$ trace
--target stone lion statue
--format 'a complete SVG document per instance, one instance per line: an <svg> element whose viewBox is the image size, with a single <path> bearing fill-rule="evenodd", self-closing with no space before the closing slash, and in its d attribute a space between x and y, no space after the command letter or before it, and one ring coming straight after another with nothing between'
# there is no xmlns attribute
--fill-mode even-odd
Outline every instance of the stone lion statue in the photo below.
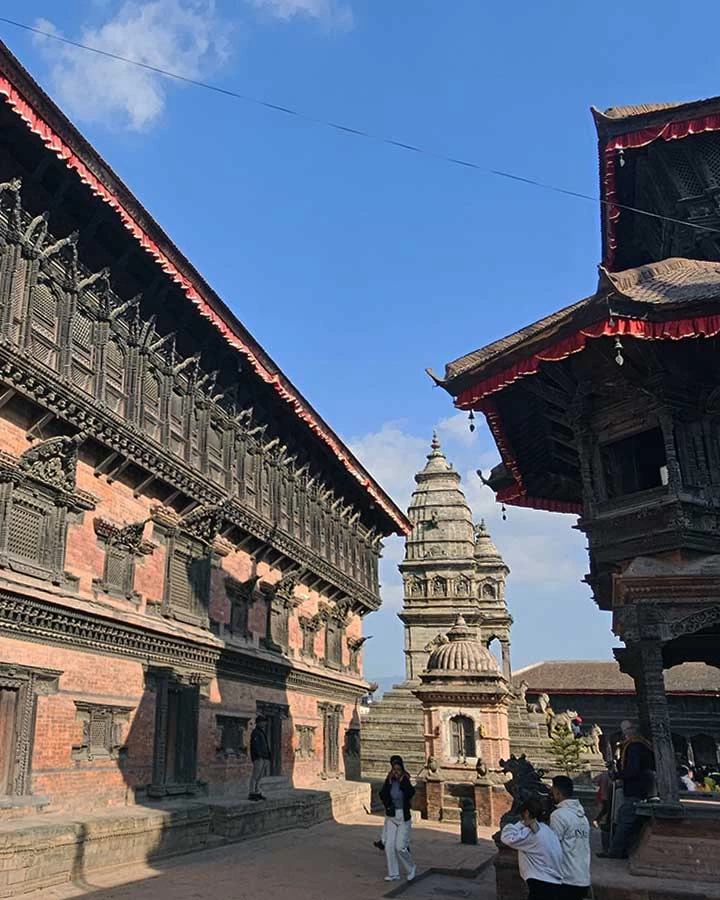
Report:
<svg viewBox="0 0 720 900"><path fill-rule="evenodd" d="M591 727L590 732L584 736L584 741L588 752L599 756L601 752L600 745L600 739L603 733L599 725L595 723Z"/></svg>
<svg viewBox="0 0 720 900"><path fill-rule="evenodd" d="M548 720L549 733L551 738L557 729L566 729L571 730L571 723L578 715L577 711L567 710L560 713L552 713Z"/></svg>

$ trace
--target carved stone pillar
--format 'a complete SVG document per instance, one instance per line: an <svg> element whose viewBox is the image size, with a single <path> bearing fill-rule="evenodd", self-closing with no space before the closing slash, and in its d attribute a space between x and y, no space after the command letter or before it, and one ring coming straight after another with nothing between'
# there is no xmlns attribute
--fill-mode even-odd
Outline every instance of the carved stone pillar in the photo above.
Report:
<svg viewBox="0 0 720 900"><path fill-rule="evenodd" d="M510 643L507 639L501 642L502 664L503 677L509 682L511 681Z"/></svg>
<svg viewBox="0 0 720 900"><path fill-rule="evenodd" d="M662 646L661 641L639 641L634 648L638 667L634 676L642 715L645 706L649 722L650 732L648 736L652 742L654 751L658 792L662 801L673 804L678 803L679 799L675 759L663 673Z"/></svg>

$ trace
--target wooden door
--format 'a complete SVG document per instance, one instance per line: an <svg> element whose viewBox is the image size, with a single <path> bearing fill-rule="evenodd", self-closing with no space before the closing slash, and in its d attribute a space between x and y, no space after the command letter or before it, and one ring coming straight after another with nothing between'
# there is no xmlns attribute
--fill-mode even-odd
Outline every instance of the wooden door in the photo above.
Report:
<svg viewBox="0 0 720 900"><path fill-rule="evenodd" d="M14 793L14 779L16 747L16 724L19 692L18 688L0 688L0 795L8 795Z"/></svg>

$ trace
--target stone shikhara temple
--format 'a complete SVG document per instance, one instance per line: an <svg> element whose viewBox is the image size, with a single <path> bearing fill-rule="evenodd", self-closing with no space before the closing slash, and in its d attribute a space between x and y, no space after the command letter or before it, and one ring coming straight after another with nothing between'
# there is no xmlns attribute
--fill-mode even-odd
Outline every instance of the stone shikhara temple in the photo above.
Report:
<svg viewBox="0 0 720 900"><path fill-rule="evenodd" d="M720 98L691 104L617 108L596 114L601 169L603 261L595 293L501 340L448 364L442 383L460 409L484 413L503 460L487 479L500 502L573 514L588 540L590 568L587 578L599 608L612 611L614 631L625 645L615 653L622 669L634 678L642 732L653 742L661 802L647 809L648 825L630 867L634 872L697 880L717 879L719 872L720 817L714 805L679 803L674 746L662 670L688 661L720 665L720 319ZM690 850L697 838L709 841L700 855Z"/></svg>
<svg viewBox="0 0 720 900"><path fill-rule="evenodd" d="M405 626L406 681L387 692L379 702L372 704L362 723L362 773L366 778L381 779L386 775L390 753L401 753L411 774L420 778L419 804L430 819L458 820L463 799L475 802L482 824L495 824L506 808L499 762L510 753L525 754L537 766L553 770L550 736L552 724L546 711L525 697L525 685L513 684L510 655L510 634L513 621L506 604L506 580L510 571L492 540L484 521L475 526L461 484L461 477L446 458L435 435L425 467L415 475L416 486L407 514L413 526L406 540L405 558L400 566L404 585L404 604L399 616ZM596 747L583 758L588 769L602 769L602 762Z"/></svg>
<svg viewBox="0 0 720 900"><path fill-rule="evenodd" d="M379 607L378 562L382 535L408 532L409 522L86 141L0 44L0 764L0 813L96 809L159 798L247 791L249 728L259 712L268 717L274 775L301 786L341 777L358 762L356 702L367 690L361 660L363 615Z"/></svg>

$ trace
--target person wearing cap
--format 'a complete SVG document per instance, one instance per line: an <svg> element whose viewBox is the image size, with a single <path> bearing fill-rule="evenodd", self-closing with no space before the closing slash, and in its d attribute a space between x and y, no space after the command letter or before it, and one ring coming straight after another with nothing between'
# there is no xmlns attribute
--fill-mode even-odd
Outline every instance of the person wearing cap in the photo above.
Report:
<svg viewBox="0 0 720 900"><path fill-rule="evenodd" d="M579 716L572 720L571 724L571 728L574 738L578 739L582 737L582 718Z"/></svg>
<svg viewBox="0 0 720 900"><path fill-rule="evenodd" d="M259 790L262 779L268 776L270 772L271 753L268 740L265 731L267 720L266 716L258 715L256 719L255 726L252 731L250 745L250 754L253 766L249 784L249 790L248 799L252 801L260 801L266 799Z"/></svg>
<svg viewBox="0 0 720 900"><path fill-rule="evenodd" d="M391 759L391 768L380 792L380 798L386 810L385 826L383 837L388 869L387 881L400 881L400 864L405 871L407 880L412 881L415 877L416 869L410 850L411 816L410 802L415 792L401 757L394 755Z"/></svg>

